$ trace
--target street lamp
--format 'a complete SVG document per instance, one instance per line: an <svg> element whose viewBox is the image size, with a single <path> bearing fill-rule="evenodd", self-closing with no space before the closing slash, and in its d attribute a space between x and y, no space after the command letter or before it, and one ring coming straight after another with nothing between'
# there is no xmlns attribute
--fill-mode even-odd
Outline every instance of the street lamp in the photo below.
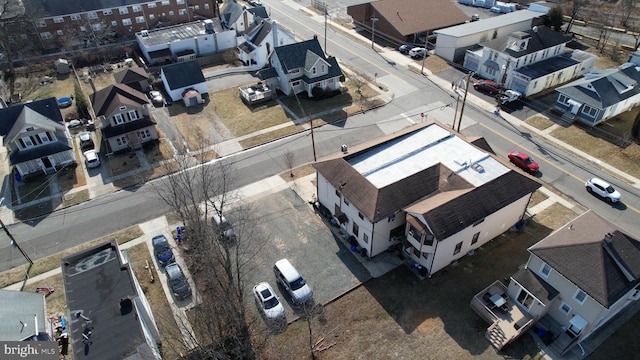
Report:
<svg viewBox="0 0 640 360"><path fill-rule="evenodd" d="M372 34L371 45L372 49L374 49L374 45L375 29L375 22L378 21L378 18L375 17L375 12L374 10L374 14L370 19L372 23Z"/></svg>

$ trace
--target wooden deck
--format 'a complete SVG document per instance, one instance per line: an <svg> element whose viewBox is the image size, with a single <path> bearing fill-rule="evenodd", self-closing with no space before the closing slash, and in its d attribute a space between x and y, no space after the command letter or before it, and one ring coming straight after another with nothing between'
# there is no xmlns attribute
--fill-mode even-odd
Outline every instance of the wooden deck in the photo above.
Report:
<svg viewBox="0 0 640 360"><path fill-rule="evenodd" d="M491 324L487 330L485 336L495 348L499 350L509 343L515 340L537 321L533 317L519 308L515 301L507 295L507 288L499 280L492 284L474 296L470 305L472 309L486 321ZM497 303L502 303L501 298L505 301L499 307L492 299L496 299Z"/></svg>

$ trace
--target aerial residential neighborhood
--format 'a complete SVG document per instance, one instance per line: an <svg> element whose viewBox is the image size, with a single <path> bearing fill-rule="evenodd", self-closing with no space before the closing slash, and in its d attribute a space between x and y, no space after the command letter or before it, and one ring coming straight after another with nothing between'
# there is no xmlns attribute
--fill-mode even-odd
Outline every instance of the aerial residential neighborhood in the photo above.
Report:
<svg viewBox="0 0 640 360"><path fill-rule="evenodd" d="M38 342L56 349L60 358L239 359L467 358L580 359L633 358L640 351L635 330L640 324L640 158L639 83L640 53L632 24L640 13L619 3L505 3L493 0L327 1L174 0L107 2L8 0L2 11L0 118L2 190L0 197L0 305L0 341ZM628 12L628 19L597 16L602 13Z"/></svg>

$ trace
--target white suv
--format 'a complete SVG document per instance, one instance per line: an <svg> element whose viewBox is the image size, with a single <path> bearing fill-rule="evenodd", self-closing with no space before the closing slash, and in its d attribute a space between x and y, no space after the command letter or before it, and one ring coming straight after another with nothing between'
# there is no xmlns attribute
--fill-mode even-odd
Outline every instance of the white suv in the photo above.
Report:
<svg viewBox="0 0 640 360"><path fill-rule="evenodd" d="M275 265L273 269L277 282L281 284L290 295L294 302L300 304L304 303L310 300L313 295L312 290L304 279L287 259L281 259L275 263Z"/></svg>
<svg viewBox="0 0 640 360"><path fill-rule="evenodd" d="M420 59L426 56L426 48L419 47L415 47L411 49L408 54L412 59L420 58Z"/></svg>
<svg viewBox="0 0 640 360"><path fill-rule="evenodd" d="M610 184L603 180L598 178L590 178L585 184L586 190L591 193L594 193L605 199L608 202L615 203L619 201L622 195L610 185Z"/></svg>

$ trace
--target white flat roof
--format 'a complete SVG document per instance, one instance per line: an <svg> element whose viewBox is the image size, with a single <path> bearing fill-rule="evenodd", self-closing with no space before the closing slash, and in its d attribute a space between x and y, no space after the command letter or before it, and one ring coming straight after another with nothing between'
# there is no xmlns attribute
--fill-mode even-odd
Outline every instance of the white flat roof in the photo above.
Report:
<svg viewBox="0 0 640 360"><path fill-rule="evenodd" d="M441 29L434 31L435 34L440 34L458 37L462 37L498 28L516 23L533 19L545 15L545 14L539 12L528 10L519 10L517 11L476 21Z"/></svg>
<svg viewBox="0 0 640 360"><path fill-rule="evenodd" d="M448 130L433 124L418 131L373 148L349 160L350 165L379 189L440 163L455 172L469 183L476 187L480 186L506 173L510 170L487 153L464 141Z"/></svg>

